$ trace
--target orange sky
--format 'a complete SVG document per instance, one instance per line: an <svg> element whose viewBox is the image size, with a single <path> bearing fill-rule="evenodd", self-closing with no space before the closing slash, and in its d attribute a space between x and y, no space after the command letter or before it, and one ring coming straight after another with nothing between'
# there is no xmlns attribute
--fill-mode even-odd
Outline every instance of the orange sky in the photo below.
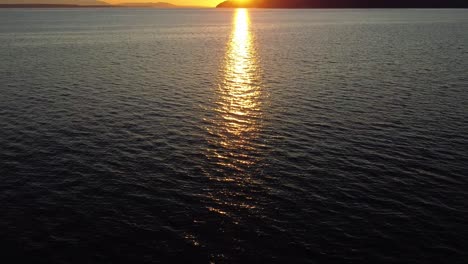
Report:
<svg viewBox="0 0 468 264"><path fill-rule="evenodd" d="M201 6L214 7L218 4L224 1L222 0L103 0L103 1L114 4L117 3L127 3L136 2L140 3L149 2L165 2L183 6Z"/></svg>

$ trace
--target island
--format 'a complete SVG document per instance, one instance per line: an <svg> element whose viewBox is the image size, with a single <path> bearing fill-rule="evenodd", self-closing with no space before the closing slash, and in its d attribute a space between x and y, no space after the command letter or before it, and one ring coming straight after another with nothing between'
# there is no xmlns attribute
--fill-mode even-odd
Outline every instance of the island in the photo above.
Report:
<svg viewBox="0 0 468 264"><path fill-rule="evenodd" d="M216 8L468 8L468 0L261 0L241 1L231 0L220 3Z"/></svg>

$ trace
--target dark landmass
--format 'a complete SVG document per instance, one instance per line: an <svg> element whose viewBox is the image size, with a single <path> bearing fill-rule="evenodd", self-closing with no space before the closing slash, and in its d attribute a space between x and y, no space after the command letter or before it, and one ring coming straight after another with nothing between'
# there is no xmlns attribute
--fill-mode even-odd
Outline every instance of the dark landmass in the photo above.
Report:
<svg viewBox="0 0 468 264"><path fill-rule="evenodd" d="M0 4L0 8L92 8L103 7L107 8L114 7L118 7L120 6L104 5L84 5L64 4Z"/></svg>
<svg viewBox="0 0 468 264"><path fill-rule="evenodd" d="M216 7L221 8L240 8L244 7L247 8L468 8L468 0L252 0L251 2L243 4L235 1L226 1L221 3Z"/></svg>
<svg viewBox="0 0 468 264"><path fill-rule="evenodd" d="M102 0L0 0L0 5L49 5L62 6L66 5L66 6L70 5L77 6L106 6L110 4Z"/></svg>

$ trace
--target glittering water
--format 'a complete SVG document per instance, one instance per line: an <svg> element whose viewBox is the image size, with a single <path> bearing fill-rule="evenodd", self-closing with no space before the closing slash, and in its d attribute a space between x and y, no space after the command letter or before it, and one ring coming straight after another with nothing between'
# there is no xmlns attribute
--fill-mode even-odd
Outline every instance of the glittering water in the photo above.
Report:
<svg viewBox="0 0 468 264"><path fill-rule="evenodd" d="M0 235L1 255L35 263L152 263L156 262L227 263L466 263L468 256L466 220L468 216L468 10L165 10L139 9L0 9Z"/></svg>

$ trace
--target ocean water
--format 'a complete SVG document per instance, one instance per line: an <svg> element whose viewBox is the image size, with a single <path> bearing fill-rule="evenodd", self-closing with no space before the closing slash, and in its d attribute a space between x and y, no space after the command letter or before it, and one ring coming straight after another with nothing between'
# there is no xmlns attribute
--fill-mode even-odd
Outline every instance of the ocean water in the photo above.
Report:
<svg viewBox="0 0 468 264"><path fill-rule="evenodd" d="M103 9L5 9L0 11L0 244L2 257L33 263L449 263L468 263L468 10L209 10Z"/></svg>

